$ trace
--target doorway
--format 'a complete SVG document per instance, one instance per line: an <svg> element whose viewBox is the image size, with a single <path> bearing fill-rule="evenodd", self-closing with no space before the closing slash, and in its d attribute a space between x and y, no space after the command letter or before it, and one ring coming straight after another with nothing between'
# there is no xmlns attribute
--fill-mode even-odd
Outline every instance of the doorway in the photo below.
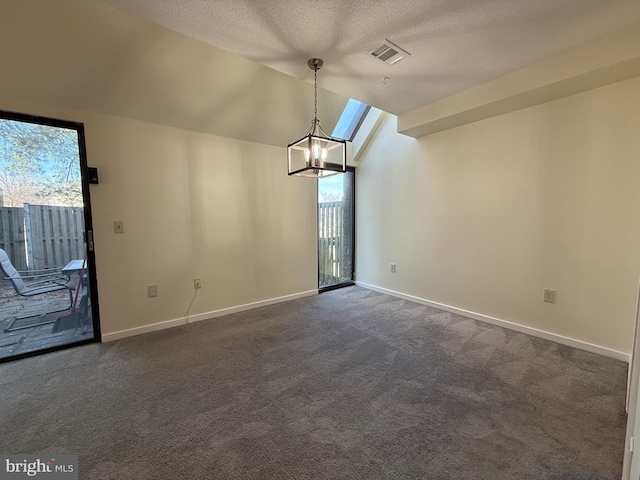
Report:
<svg viewBox="0 0 640 480"><path fill-rule="evenodd" d="M323 291L354 284L355 234L355 168L348 167L347 172L340 174L318 179L318 256L319 272L318 276L319 290Z"/></svg>
<svg viewBox="0 0 640 480"><path fill-rule="evenodd" d="M0 276L0 362L100 340L100 336L91 215L84 131L83 124L9 112L0 111Z"/></svg>

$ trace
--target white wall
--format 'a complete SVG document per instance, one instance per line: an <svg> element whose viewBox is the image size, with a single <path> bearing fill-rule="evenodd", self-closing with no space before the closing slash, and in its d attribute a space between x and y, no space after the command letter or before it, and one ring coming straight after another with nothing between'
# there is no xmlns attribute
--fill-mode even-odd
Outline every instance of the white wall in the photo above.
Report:
<svg viewBox="0 0 640 480"><path fill-rule="evenodd" d="M357 177L357 280L362 282L490 316L626 353L630 351L637 283L640 270L640 189L636 188L640 172L640 108L640 77L416 139L397 134L395 117L389 117L360 159ZM542 303L542 288L557 289L557 304ZM388 273L390 262L397 263L397 274Z"/></svg>
<svg viewBox="0 0 640 480"><path fill-rule="evenodd" d="M183 316L193 293L192 278L202 278L203 287L193 308L195 314L310 290L317 288L315 236L315 183L287 177L285 149L136 122L100 118L99 124L87 123L88 153L92 165L100 167L101 183L92 190L94 208L98 273L101 308L106 330L118 330ZM113 235L111 222L114 218L124 220L125 235ZM146 299L146 284L159 284L159 299Z"/></svg>

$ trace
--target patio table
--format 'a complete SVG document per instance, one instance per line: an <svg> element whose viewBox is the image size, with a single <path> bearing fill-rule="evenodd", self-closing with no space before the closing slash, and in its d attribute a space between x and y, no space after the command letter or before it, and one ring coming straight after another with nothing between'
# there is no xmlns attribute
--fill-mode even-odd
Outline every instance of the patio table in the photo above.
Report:
<svg viewBox="0 0 640 480"><path fill-rule="evenodd" d="M80 308L83 314L87 315L88 311L88 292L86 280L87 273L86 270L86 259L73 259L66 265L62 268L62 272L69 274L78 272L83 271L82 275L80 275L78 281L78 285L81 290L81 295Z"/></svg>

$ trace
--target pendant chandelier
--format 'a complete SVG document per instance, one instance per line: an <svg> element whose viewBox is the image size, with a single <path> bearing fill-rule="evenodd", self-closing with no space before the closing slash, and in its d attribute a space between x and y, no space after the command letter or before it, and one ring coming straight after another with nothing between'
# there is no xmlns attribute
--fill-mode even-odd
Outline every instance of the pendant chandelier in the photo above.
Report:
<svg viewBox="0 0 640 480"><path fill-rule="evenodd" d="M311 123L311 128L304 137L288 145L287 151L288 161L288 175L320 178L346 172L346 140L331 138L320 126L320 121L317 117L317 72L323 65L323 60L316 58L312 58L307 63L310 69L314 70L314 118Z"/></svg>

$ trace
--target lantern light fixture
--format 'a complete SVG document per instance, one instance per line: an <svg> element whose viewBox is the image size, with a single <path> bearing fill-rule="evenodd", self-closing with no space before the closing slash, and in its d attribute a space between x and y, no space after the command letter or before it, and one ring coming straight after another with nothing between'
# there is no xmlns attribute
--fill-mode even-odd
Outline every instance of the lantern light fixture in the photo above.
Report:
<svg viewBox="0 0 640 480"><path fill-rule="evenodd" d="M346 172L346 140L333 138L320 127L320 121L317 117L317 73L323 65L323 60L316 58L309 59L307 64L314 72L314 118L311 123L311 128L304 137L288 145L287 151L288 163L288 175L297 176L320 178Z"/></svg>

